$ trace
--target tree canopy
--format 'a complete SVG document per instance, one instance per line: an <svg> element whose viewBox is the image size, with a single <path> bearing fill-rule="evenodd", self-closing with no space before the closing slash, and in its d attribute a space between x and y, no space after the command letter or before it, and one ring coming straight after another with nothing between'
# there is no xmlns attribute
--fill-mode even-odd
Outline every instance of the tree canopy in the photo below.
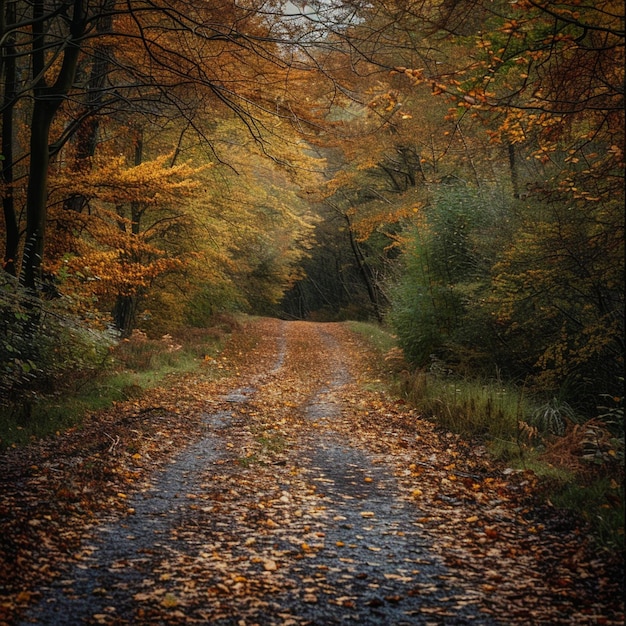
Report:
<svg viewBox="0 0 626 626"><path fill-rule="evenodd" d="M574 387L586 407L599 392L620 396L623 363L624 14L621 2L560 2L488 0L296 3L85 0L1 1L2 177L5 284L22 283L31 298L60 298L67 312L103 326L110 322L124 335L137 326L157 334L175 325L202 324L210 314L224 308L326 319L369 316L392 322L406 355L417 368L441 358L458 370L496 368L548 391Z"/></svg>

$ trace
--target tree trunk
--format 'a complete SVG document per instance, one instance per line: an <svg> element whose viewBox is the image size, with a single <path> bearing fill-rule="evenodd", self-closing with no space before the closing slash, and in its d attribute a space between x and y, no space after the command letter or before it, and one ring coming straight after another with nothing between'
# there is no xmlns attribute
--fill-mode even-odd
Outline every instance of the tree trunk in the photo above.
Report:
<svg viewBox="0 0 626 626"><path fill-rule="evenodd" d="M136 312L141 298L141 294L138 290L135 294L118 294L112 313L114 321L116 327L124 338L129 337L135 325ZM131 230L130 236L134 237L138 237L140 233L140 223L143 210L139 202L132 202L130 208ZM142 130L139 129L135 144L134 161L134 166L139 166L143 160L143 137ZM131 257L130 261L141 261L141 259L132 259ZM121 228L125 229L122 223Z"/></svg>
<svg viewBox="0 0 626 626"><path fill-rule="evenodd" d="M47 213L48 169L50 156L49 139L51 124L64 98L68 93L74 81L80 52L80 39L84 33L84 0L74 0L69 37L62 54L62 62L53 86L47 86L45 79L46 26L44 0L34 0L33 6L32 70L35 81L33 113L31 121L30 160L26 213L27 218L25 247L22 264L22 283L32 292L38 294L41 286Z"/></svg>
<svg viewBox="0 0 626 626"><path fill-rule="evenodd" d="M513 196L516 200L520 198L518 170L516 159L515 147L513 143L508 143L508 157L510 169L512 187L513 191Z"/></svg>
<svg viewBox="0 0 626 626"><path fill-rule="evenodd" d="M93 60L88 82L85 108L88 115L81 127L77 132L74 147L75 170L79 172L91 170L91 160L95 153L98 142L99 128L99 119L96 114L102 103L105 84L111 62L110 57L110 46L97 44L94 50ZM106 0L103 7L104 15L96 21L96 34L101 35L110 31L112 24L112 10L114 6L115 0ZM89 201L83 194L74 194L65 200L64 207L68 210L81 213Z"/></svg>
<svg viewBox="0 0 626 626"><path fill-rule="evenodd" d="M47 215L47 191L49 156L49 138L50 126L57 109L41 99L36 98L31 123L30 162L26 209L27 229L22 268L23 272L22 277L23 284L31 291L38 292L41 287L42 267L44 252L45 234Z"/></svg>
<svg viewBox="0 0 626 626"><path fill-rule="evenodd" d="M14 203L13 186L14 179L13 164L14 157L13 146L13 118L16 89L15 35L11 33L5 35L6 28L15 23L15 2L7 2L6 7L6 13L3 5L0 9L0 15L3 20L0 30L0 35L4 35L5 42L0 53L1 67L4 83L4 89L2 101L2 141L1 145L2 157L2 180L6 190L2 200L6 234L3 266L5 271L14 276L17 275L17 258L19 243L19 227Z"/></svg>
<svg viewBox="0 0 626 626"><path fill-rule="evenodd" d="M134 327L135 321L135 316L137 305L137 296L133 295L118 295L112 314L115 326L120 332L123 338L129 337Z"/></svg>
<svg viewBox="0 0 626 626"><path fill-rule="evenodd" d="M374 282L372 271L365 258L354 236L349 216L344 213L344 217L348 225L348 229L351 247L361 275L364 281L368 294L370 300L374 309L374 312L379 323L383 321L383 317L380 303L379 292Z"/></svg>

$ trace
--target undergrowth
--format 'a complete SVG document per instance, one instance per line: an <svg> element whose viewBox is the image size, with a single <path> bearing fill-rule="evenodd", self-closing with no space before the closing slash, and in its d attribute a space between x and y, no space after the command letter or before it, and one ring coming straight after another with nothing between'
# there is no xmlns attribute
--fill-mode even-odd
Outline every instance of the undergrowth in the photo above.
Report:
<svg viewBox="0 0 626 626"><path fill-rule="evenodd" d="M370 346L381 355L385 355L396 346L396 338L382 325L356 321L352 321L348 323L350 329L365 338Z"/></svg>
<svg viewBox="0 0 626 626"><path fill-rule="evenodd" d="M515 469L530 469L538 476L544 497L556 507L568 510L587 522L601 547L619 551L624 550L624 490L622 484L624 473L624 441L611 427L614 423L598 418L585 421L568 405L555 399L541 401L529 395L521 388L497 380L487 381L466 378L458 379L446 373L417 371L410 373L404 371L399 373L396 385L406 400L420 409L422 416L467 438L486 442L493 458Z"/></svg>
<svg viewBox="0 0 626 626"><path fill-rule="evenodd" d="M557 398L540 398L529 393L523 388L494 377L488 380L468 377L457 377L440 362L434 361L429 369L413 369L408 366L390 333L373 324L351 323L350 327L366 339L388 367L390 390L418 409L422 417L466 438L486 444L492 458L514 469L532 470L538 477L542 496L555 507L570 511L588 524L602 548L619 552L624 551L624 433L623 398L599 397L597 418L585 420L567 403Z"/></svg>
<svg viewBox="0 0 626 626"><path fill-rule="evenodd" d="M66 372L63 378L55 381L51 388L28 388L4 403L0 409L0 449L24 444L80 424L86 413L106 408L117 402L139 398L148 390L158 385L166 385L178 376L198 370L201 363L217 354L230 328L221 323L210 328L202 329L186 329L173 336L167 335L154 340L137 331L128 339L111 346L106 357L97 369L90 370L87 375L79 370Z"/></svg>

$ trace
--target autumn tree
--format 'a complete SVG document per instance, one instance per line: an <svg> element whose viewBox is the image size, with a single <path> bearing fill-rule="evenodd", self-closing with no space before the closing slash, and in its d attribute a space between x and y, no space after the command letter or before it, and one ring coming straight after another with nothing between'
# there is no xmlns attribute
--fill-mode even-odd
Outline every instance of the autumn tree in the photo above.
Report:
<svg viewBox="0 0 626 626"><path fill-rule="evenodd" d="M133 329L137 310L147 289L162 274L179 268L184 260L177 258L178 241L190 224L185 212L198 184L195 178L199 170L186 164L171 166L167 155L144 161L140 156L141 141L137 147L137 160L129 163L122 157L95 164L90 173L79 177L56 176L51 191L53 197L58 194L83 198L89 204L89 213L68 215L61 200L53 210L51 218L63 225L63 229L80 229L81 235L70 247L62 245L57 256L51 254L50 267L61 280L61 287L67 295L74 295L85 313L90 310L89 303L94 302L93 312L112 312L115 325L125 337Z"/></svg>
<svg viewBox="0 0 626 626"><path fill-rule="evenodd" d="M230 204L228 219L235 223L242 217L241 234L229 232L228 220L220 221L219 210L191 195L200 190L215 203L238 186L223 188L197 171L212 160L225 168L232 147L226 142L218 149L217 125L226 118L246 130L256 149L287 171L299 167L285 144L295 145L294 132L313 129L316 116L304 99L303 86L311 74L309 49L319 24L289 23L278 8L272 13L229 2L120 2L116 0L62 2L1 2L2 180L6 273L18 274L31 295L23 300L32 309L26 333L22 309L2 308L16 324L11 333L22 338L24 353L4 353L19 344L5 335L0 340L3 361L21 371L34 365L43 373L44 315L34 314L46 307L36 296L59 297L53 305L93 321L93 313L113 312L122 331L127 333L140 310L148 320L147 306L159 303L152 290L157 285L177 307L182 300L171 293L195 295L210 283L231 287L236 299L253 304L258 290L268 297L256 301L264 306L275 301L298 273L295 265L305 244L306 220L298 218L295 189L276 173L272 193L283 192L280 203L266 195L255 217L258 181L243 194L250 209L242 216ZM7 303L18 290L14 281L6 280ZM216 228L204 231L203 211ZM184 165L191 149L196 160L194 167ZM144 151L140 159L138 138L143 134ZM152 327L164 328L163 315ZM160 134L163 140L159 146L151 140ZM205 253L218 241L220 249Z"/></svg>
<svg viewBox="0 0 626 626"><path fill-rule="evenodd" d="M414 218L421 209L433 203L439 185L453 180L479 186L493 182L500 174L498 150L488 145L488 139L472 119L457 120L448 116L446 103L433 99L429 86L408 84L404 75L394 71L391 75L376 73L370 76L352 78L351 97L337 98L332 113L334 140L319 149L330 154L327 182L312 195L330 221L340 216L341 228L346 236L345 246L370 300L369 309L380 320L389 304L389 285L397 270L396 260L402 248L404 230L411 227Z"/></svg>
<svg viewBox="0 0 626 626"><path fill-rule="evenodd" d="M508 355L513 371L531 373L536 383L553 392L568 381L580 398L589 389L618 390L623 357L623 285L623 152L624 109L623 104L624 29L623 6L609 0L600 3L482 2L473 0L453 3L371 3L358 9L359 18L333 35L344 44L360 77L349 96L350 130L362 133L352 152L352 163L333 178L340 194L353 187L357 192L377 181L378 202L353 202L362 238L381 231L391 236L400 222L399 242L417 261L404 266L410 274L427 267L414 289L444 288L447 297L427 300L434 306L429 328L439 335L436 341L460 340L459 351L480 348L480 336L459 335L454 328L484 327L502 348L492 354ZM457 216L463 202L443 208L441 198L454 199L445 189L451 184L479 199L484 217L495 207L498 227L485 230L447 229L442 209ZM485 249L477 277L450 275L446 267L451 267L469 232ZM425 327L408 324L415 340ZM419 241L401 234L418 228ZM377 124L378 130L369 142L367 130ZM532 344L518 342L532 336ZM354 114L356 100L362 110Z"/></svg>
<svg viewBox="0 0 626 626"><path fill-rule="evenodd" d="M228 163L216 163L204 171L200 179L202 191L193 202L189 214L196 226L195 234L187 241L186 254L192 269L183 280L177 280L153 295L157 298L175 298L185 306L181 313L192 324L203 324L211 314L230 309L268 313L274 312L283 294L301 275L300 265L311 245L313 217L301 192L302 186L311 184L321 166L318 160L301 153L299 144L291 141L282 146L281 155L289 165L266 158L262 146L251 140L232 118L221 120L214 147L218 153L228 149Z"/></svg>
<svg viewBox="0 0 626 626"><path fill-rule="evenodd" d="M60 6L43 0L30 4L15 3L21 14L11 17L20 28L14 42L11 27L6 26L4 57L25 65L32 59L31 72L14 90L11 86L10 63L5 63L4 99L12 105L21 102L29 130L29 147L23 155L13 154L12 164L27 155L29 162L25 241L21 279L33 290L41 281L46 224L47 179L50 154L59 154L66 142L74 136L75 162L81 168L92 154L99 116L111 116L122 110L136 110L152 122L161 117L181 117L202 139L211 140L204 121L218 110L232 109L256 140L263 141L268 129L258 112L270 112L289 123L304 117L304 110L287 87L299 81L306 54L295 57L289 31L283 28L278 39L272 35L275 18L260 14L255 6L245 7L230 3L146 2L128 4L104 0L96 4L78 1ZM15 221L10 214L6 222L12 258L15 246ZM32 113L26 105L26 98L32 96ZM282 36L289 48L277 44ZM9 165L5 167L5 180L10 177Z"/></svg>
<svg viewBox="0 0 626 626"><path fill-rule="evenodd" d="M580 396L587 396L592 407L599 391L614 393L621 385L618 372L623 364L623 247L623 149L624 118L623 95L624 25L623 6L610 1L591 5L520 2L511 7L505 18L495 14L489 19L490 31L473 36L478 52L464 82L449 88L463 107L490 126L491 141L508 146L510 165L517 192L525 196L524 216L512 244L494 267L496 315L510 337L520 338L523 327L535 340L523 350L541 384L554 390L567 383ZM520 158L537 164L522 176L517 172Z"/></svg>

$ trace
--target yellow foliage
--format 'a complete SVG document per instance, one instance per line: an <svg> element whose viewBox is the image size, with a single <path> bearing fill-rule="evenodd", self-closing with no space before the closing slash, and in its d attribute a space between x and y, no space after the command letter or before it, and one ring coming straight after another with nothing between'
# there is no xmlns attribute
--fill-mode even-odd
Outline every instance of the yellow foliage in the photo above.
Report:
<svg viewBox="0 0 626 626"><path fill-rule="evenodd" d="M95 159L90 169L79 172L64 170L58 173L51 186L51 194L62 194L66 197L73 194L84 196L88 200L115 206L138 201L143 205L159 206L172 201L190 197L198 190L199 184L197 177L206 167L194 168L188 163L172 166L167 165L172 156L166 154L136 166L130 166L125 156Z"/></svg>

